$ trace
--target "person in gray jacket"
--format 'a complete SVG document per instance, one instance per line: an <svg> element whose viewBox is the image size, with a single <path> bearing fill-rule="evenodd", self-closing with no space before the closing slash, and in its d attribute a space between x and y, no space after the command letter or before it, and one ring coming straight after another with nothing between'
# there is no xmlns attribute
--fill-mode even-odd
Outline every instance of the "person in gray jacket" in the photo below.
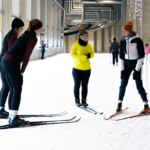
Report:
<svg viewBox="0 0 150 150"><path fill-rule="evenodd" d="M110 48L112 43L111 38L108 43L109 48L109 52L110 52Z"/></svg>
<svg viewBox="0 0 150 150"><path fill-rule="evenodd" d="M118 106L116 111L119 112L122 110L122 104L125 93L126 87L128 83L129 78L133 70L133 80L135 80L136 85L138 92L140 95L142 99L144 104L144 108L141 112L140 114L148 113L149 111L149 107L147 97L147 95L143 86L142 77L142 67L145 55L145 52L143 42L141 38L131 29L133 29L133 25L131 21L127 22L122 29L123 31L123 38L120 43L120 56L121 74L121 84L119 94L118 102Z"/></svg>
<svg viewBox="0 0 150 150"><path fill-rule="evenodd" d="M45 48L46 44L45 45L43 39L41 42L41 47L38 47L42 49L41 50L42 54L41 59L44 59Z"/></svg>

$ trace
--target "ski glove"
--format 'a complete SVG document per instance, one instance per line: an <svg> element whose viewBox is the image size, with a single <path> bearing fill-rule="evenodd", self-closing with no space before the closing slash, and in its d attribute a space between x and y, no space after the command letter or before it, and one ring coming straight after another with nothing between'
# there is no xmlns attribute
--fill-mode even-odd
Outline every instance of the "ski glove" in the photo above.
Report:
<svg viewBox="0 0 150 150"><path fill-rule="evenodd" d="M147 42L145 45L146 46L148 46Z"/></svg>
<svg viewBox="0 0 150 150"><path fill-rule="evenodd" d="M86 55L87 57L88 60L91 56L91 54L89 53Z"/></svg>
<svg viewBox="0 0 150 150"><path fill-rule="evenodd" d="M140 76L140 71L135 70L133 74L133 80L140 80L141 79Z"/></svg>
<svg viewBox="0 0 150 150"><path fill-rule="evenodd" d="M126 73L124 69L122 72L121 70L121 79L125 80L126 78Z"/></svg>

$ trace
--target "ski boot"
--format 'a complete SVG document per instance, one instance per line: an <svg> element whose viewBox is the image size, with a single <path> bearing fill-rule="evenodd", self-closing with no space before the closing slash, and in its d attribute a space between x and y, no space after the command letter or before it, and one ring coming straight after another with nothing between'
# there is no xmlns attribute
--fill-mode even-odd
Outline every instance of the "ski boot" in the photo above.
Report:
<svg viewBox="0 0 150 150"><path fill-rule="evenodd" d="M12 119L11 117L9 120L9 125L12 126L17 127L21 126L26 125L30 122L28 121L26 121L22 119L20 119L18 115L16 116Z"/></svg>
<svg viewBox="0 0 150 150"><path fill-rule="evenodd" d="M82 106L80 102L80 99L76 99L75 101L75 105L78 107Z"/></svg>
<svg viewBox="0 0 150 150"><path fill-rule="evenodd" d="M122 103L118 103L118 106L116 110L116 113L120 113L118 112L122 111Z"/></svg>
<svg viewBox="0 0 150 150"><path fill-rule="evenodd" d="M0 110L0 119L8 119L9 117L9 113L5 111L4 107L3 109Z"/></svg>
<svg viewBox="0 0 150 150"><path fill-rule="evenodd" d="M144 105L144 109L139 113L142 114L150 113L149 106L148 105Z"/></svg>
<svg viewBox="0 0 150 150"><path fill-rule="evenodd" d="M82 99L82 106L87 107L89 105L86 103L86 99Z"/></svg>

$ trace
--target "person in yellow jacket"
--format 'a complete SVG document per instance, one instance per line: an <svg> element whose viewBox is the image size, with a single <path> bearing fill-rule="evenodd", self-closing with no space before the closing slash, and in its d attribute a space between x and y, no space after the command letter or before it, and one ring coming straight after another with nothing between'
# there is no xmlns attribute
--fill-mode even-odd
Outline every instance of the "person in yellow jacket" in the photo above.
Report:
<svg viewBox="0 0 150 150"><path fill-rule="evenodd" d="M86 30L82 29L81 29L78 36L78 40L72 45L71 52L71 57L76 60L74 62L74 67L72 73L74 80L74 90L75 102L76 106L81 107L79 106L83 106L85 107L89 105L86 102L87 95L88 91L88 84L91 72L91 68L89 59L94 57L94 54L91 46L88 42L88 32ZM80 85L82 85L82 105L80 102L79 93Z"/></svg>

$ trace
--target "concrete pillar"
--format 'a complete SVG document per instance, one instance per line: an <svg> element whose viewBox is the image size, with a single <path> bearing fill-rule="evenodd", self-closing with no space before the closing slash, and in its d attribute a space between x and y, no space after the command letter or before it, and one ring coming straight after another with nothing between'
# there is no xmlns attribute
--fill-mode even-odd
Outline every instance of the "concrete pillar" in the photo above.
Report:
<svg viewBox="0 0 150 150"><path fill-rule="evenodd" d="M142 34L141 29L142 27L140 22L139 17L136 17L136 31L140 38L142 38Z"/></svg>
<svg viewBox="0 0 150 150"><path fill-rule="evenodd" d="M115 27L113 26L111 26L111 38L110 38L112 41L115 36Z"/></svg>
<svg viewBox="0 0 150 150"><path fill-rule="evenodd" d="M61 43L61 16L62 12L61 14L62 10L58 5L57 9L58 13L57 17L58 15L57 19L57 23L58 27L57 31L57 35L58 47L60 47ZM61 0L59 0L58 1L61 5Z"/></svg>
<svg viewBox="0 0 150 150"><path fill-rule="evenodd" d="M54 35L54 47L57 47L58 45L58 41L57 37L58 27L57 19L58 15L58 7L55 1L54 0L53 6L54 10L53 8L54 15L53 13L54 18L53 16L53 21Z"/></svg>
<svg viewBox="0 0 150 150"><path fill-rule="evenodd" d="M123 33L121 32L123 31L119 31L119 25L115 25L115 30L114 28L115 32L115 36L118 42L119 40L119 43L121 39L119 37L119 32Z"/></svg>
<svg viewBox="0 0 150 150"><path fill-rule="evenodd" d="M48 0L45 0L45 42L47 45L48 41L47 31L48 29L48 14L47 13L48 7L47 3L48 5ZM46 47L47 47L47 46L46 45Z"/></svg>
<svg viewBox="0 0 150 150"><path fill-rule="evenodd" d="M94 46L94 32L92 31L88 31L88 36L89 34L88 41L91 45L94 52L95 47Z"/></svg>
<svg viewBox="0 0 150 150"><path fill-rule="evenodd" d="M108 27L108 38L111 39L111 27Z"/></svg>
<svg viewBox="0 0 150 150"><path fill-rule="evenodd" d="M127 18L127 13L126 13L128 11L127 9L129 8L127 8L127 0L122 0L122 4L121 4L121 14L118 14L118 15L121 15L121 29L125 23L127 22L127 19L126 18ZM120 8L119 6L118 9ZM119 5L120 6L120 5Z"/></svg>
<svg viewBox="0 0 150 150"><path fill-rule="evenodd" d="M63 43L64 47L64 53L68 53L68 36L64 36L64 45Z"/></svg>
<svg viewBox="0 0 150 150"><path fill-rule="evenodd" d="M132 0L133 4L131 6L130 4L131 10L131 20L133 23L133 31L136 31L136 23L135 10L135 4L134 6L135 0Z"/></svg>
<svg viewBox="0 0 150 150"><path fill-rule="evenodd" d="M4 14L3 13L2 22L2 30L3 28L2 38L4 38L4 37L8 32L11 28L11 24L12 20L11 18L12 8L12 1L10 0L3 0L2 4L3 8L2 6L3 10Z"/></svg>
<svg viewBox="0 0 150 150"><path fill-rule="evenodd" d="M37 19L41 20L40 19L41 9L41 0L37 0Z"/></svg>
<svg viewBox="0 0 150 150"><path fill-rule="evenodd" d="M136 14L136 31L138 35L142 38L142 24L141 19L142 21L141 16L137 16L140 14ZM136 0L136 2L135 6L138 5L139 2Z"/></svg>
<svg viewBox="0 0 150 150"><path fill-rule="evenodd" d="M109 28L105 28L104 31L104 50L105 52L109 52L109 48L108 43L110 38L110 34L109 31L110 33Z"/></svg>
<svg viewBox="0 0 150 150"><path fill-rule="evenodd" d="M51 0L51 47L54 47L54 25L53 21L54 15L54 0Z"/></svg>
<svg viewBox="0 0 150 150"><path fill-rule="evenodd" d="M31 0L31 19L33 19L37 18L37 0Z"/></svg>
<svg viewBox="0 0 150 150"><path fill-rule="evenodd" d="M25 14L27 5L26 0L20 0L19 3L19 15L20 19L22 19L24 23L24 29L23 33L26 29L26 20L27 22L26 16L26 12Z"/></svg>
<svg viewBox="0 0 150 150"><path fill-rule="evenodd" d="M66 38L68 38L67 43L67 52L70 53L71 52L71 48L72 46L76 41L76 34L72 35L71 35Z"/></svg>
<svg viewBox="0 0 150 150"><path fill-rule="evenodd" d="M103 46L102 40L103 36L102 38L102 29L98 29L100 30L97 30L97 51L98 53L102 52L102 44Z"/></svg>
<svg viewBox="0 0 150 150"><path fill-rule="evenodd" d="M148 0L143 0L143 4L142 17L142 38L145 44L146 43L150 43L150 1Z"/></svg>
<svg viewBox="0 0 150 150"><path fill-rule="evenodd" d="M40 15L41 20L43 23L43 29L45 29L45 0L41 0L40 3L41 4L40 11L41 12Z"/></svg>
<svg viewBox="0 0 150 150"><path fill-rule="evenodd" d="M102 34L101 32L102 36L102 51L104 51L104 43L105 39L104 38L104 33L105 35L104 29L101 30Z"/></svg>
<svg viewBox="0 0 150 150"><path fill-rule="evenodd" d="M51 1L49 0L47 2L47 25L48 27L47 32L48 44L47 42L49 48L50 46L51 48L51 10L52 6L51 5Z"/></svg>
<svg viewBox="0 0 150 150"><path fill-rule="evenodd" d="M129 21L131 21L131 12L130 1L127 2L127 8L126 15L127 21L126 19L127 23Z"/></svg>

